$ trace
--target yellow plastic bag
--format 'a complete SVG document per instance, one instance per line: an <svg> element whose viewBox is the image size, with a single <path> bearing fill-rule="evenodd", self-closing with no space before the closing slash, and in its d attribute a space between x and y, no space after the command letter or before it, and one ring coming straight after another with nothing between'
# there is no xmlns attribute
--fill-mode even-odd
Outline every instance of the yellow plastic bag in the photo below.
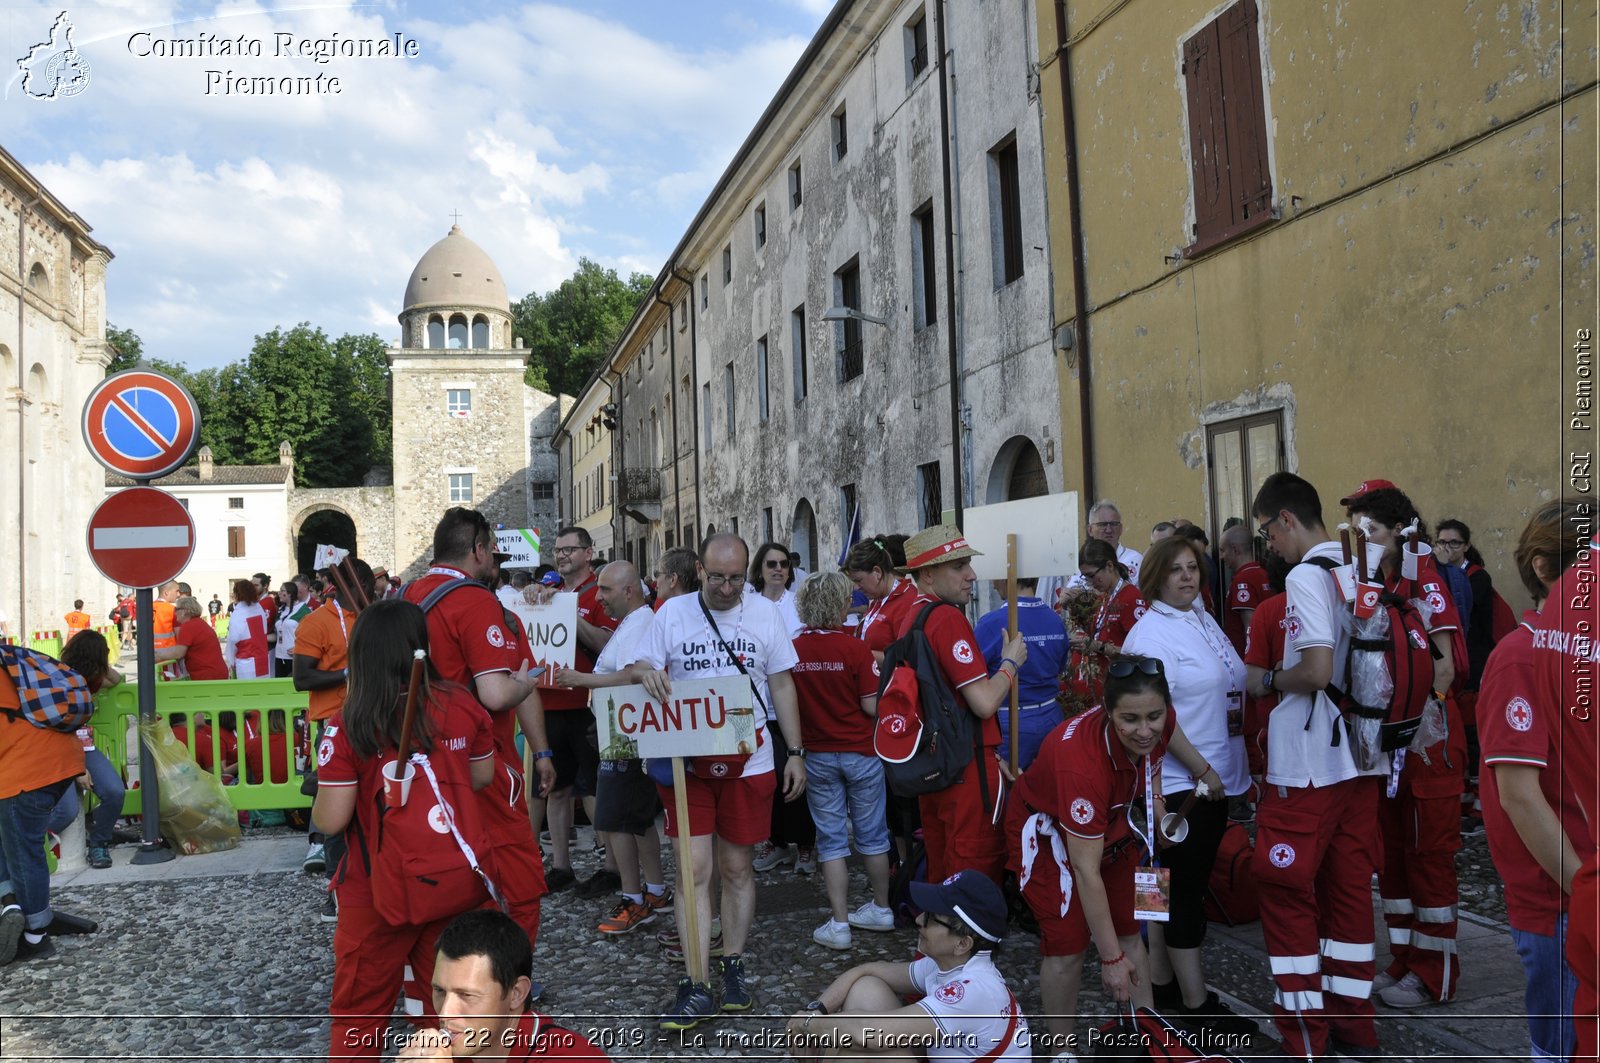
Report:
<svg viewBox="0 0 1600 1063"><path fill-rule="evenodd" d="M179 742L164 719L140 723L141 738L152 752L158 784L160 831L175 850L190 855L228 850L238 847L240 836L238 817L217 777L199 767L183 743Z"/></svg>

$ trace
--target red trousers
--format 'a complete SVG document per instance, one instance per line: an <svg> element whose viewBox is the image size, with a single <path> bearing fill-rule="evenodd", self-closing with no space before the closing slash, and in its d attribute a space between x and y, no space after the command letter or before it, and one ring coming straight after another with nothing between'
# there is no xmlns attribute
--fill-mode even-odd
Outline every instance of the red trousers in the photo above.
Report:
<svg viewBox="0 0 1600 1063"><path fill-rule="evenodd" d="M1575 875L1570 898L1567 937L1567 962L1578 979L1573 1009L1576 1039L1575 1063L1595 1063L1600 1046L1597 1042L1597 1013L1600 1009L1600 856L1591 856Z"/></svg>
<svg viewBox="0 0 1600 1063"><path fill-rule="evenodd" d="M1395 798L1381 800L1380 813L1384 853L1378 876L1393 961L1387 971L1397 979L1408 972L1417 974L1435 1000L1452 999L1459 975L1457 904L1459 890L1454 856L1460 847L1460 800L1463 789L1462 768L1466 758L1466 736L1453 700L1446 700L1450 739L1427 750L1427 757L1408 752Z"/></svg>
<svg viewBox="0 0 1600 1063"><path fill-rule="evenodd" d="M983 748L964 772L960 781L944 790L922 795L919 799L928 867L928 882L939 882L958 871L970 868L980 871L1000 885L1003 881L1006 859L1006 846L1002 821L996 821L995 810L1002 800L999 768L992 748ZM986 806L980 780L987 786L988 801Z"/></svg>
<svg viewBox="0 0 1600 1063"><path fill-rule="evenodd" d="M335 968L329 1011L332 1019L329 1060L377 1059L396 1046L388 1041L385 1033L398 996L404 988L406 1014L425 1026L437 1025L431 998L431 979L437 940L450 919L441 919L425 925L393 926L384 921L372 907L341 905L333 943Z"/></svg>
<svg viewBox="0 0 1600 1063"><path fill-rule="evenodd" d="M1330 1032L1353 1045L1377 1046L1371 990L1374 967L1374 930L1369 884L1379 856L1377 821L1381 780L1365 776L1322 788L1266 787L1258 811L1258 832L1252 869L1257 881L1265 940L1275 983L1274 1020L1288 1054L1321 1056L1327 1049Z"/></svg>
<svg viewBox="0 0 1600 1063"><path fill-rule="evenodd" d="M532 842L531 828L526 842L519 838L512 842L494 845L491 849L491 877L506 899L510 917L526 931L531 945L536 949L540 918L540 899L547 891L541 853L537 844Z"/></svg>

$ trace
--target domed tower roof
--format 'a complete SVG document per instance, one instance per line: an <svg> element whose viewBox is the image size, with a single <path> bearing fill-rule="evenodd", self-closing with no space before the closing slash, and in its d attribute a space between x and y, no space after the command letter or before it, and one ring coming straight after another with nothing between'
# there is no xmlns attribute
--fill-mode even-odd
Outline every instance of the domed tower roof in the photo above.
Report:
<svg viewBox="0 0 1600 1063"><path fill-rule="evenodd" d="M458 225L453 225L448 234L432 246L421 258L412 272L405 291L404 306L407 311L419 307L481 307L507 312L510 305L507 289L496 265L478 245L463 235Z"/></svg>

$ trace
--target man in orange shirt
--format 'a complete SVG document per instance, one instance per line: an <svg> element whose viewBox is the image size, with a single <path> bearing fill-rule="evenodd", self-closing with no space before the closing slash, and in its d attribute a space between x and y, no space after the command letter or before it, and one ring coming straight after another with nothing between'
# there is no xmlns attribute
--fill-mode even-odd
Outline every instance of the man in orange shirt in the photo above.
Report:
<svg viewBox="0 0 1600 1063"><path fill-rule="evenodd" d="M49 873L43 849L48 815L75 778L85 772L84 749L76 735L37 727L14 713L21 706L13 680L6 668L0 668L0 966L15 958L47 956L54 951L47 935L54 916L50 906Z"/></svg>
<svg viewBox="0 0 1600 1063"><path fill-rule="evenodd" d="M341 589L333 599L304 618L296 628L293 664L293 678L295 689L309 691L308 719L318 725L312 748L320 748L321 739L329 721L341 712L347 690L346 679L348 637L357 613L357 604ZM323 836L313 825L303 869L313 874L337 867L345 852L342 835ZM370 568L363 560L350 558L355 570L357 587L371 588L373 581ZM338 917L331 891L322 913L324 920L333 921Z"/></svg>
<svg viewBox="0 0 1600 1063"><path fill-rule="evenodd" d="M83 611L84 603L82 599L76 599L72 611L65 615L64 619L67 626L67 634L66 641L70 642L73 637L80 632L89 628L91 624L91 617Z"/></svg>
<svg viewBox="0 0 1600 1063"><path fill-rule="evenodd" d="M172 581L161 586L159 593L152 602L152 628L155 648L159 649L169 647L175 644L176 627L174 612L174 604L181 594L180 586L177 581Z"/></svg>

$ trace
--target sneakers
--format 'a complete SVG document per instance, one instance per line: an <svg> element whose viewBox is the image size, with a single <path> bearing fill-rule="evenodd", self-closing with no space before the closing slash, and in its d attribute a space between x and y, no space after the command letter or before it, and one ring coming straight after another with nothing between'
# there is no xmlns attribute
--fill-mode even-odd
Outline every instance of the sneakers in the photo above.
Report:
<svg viewBox="0 0 1600 1063"><path fill-rule="evenodd" d="M548 892L553 893L559 892L573 886L576 881L576 877L570 868L550 868L545 873L546 883Z"/></svg>
<svg viewBox="0 0 1600 1063"><path fill-rule="evenodd" d="M645 906L655 913L671 913L674 909L674 892L671 887L667 887L659 894L651 893L647 890L644 896Z"/></svg>
<svg viewBox="0 0 1600 1063"><path fill-rule="evenodd" d="M813 931L812 937L813 941L828 948L841 951L850 949L852 943L852 935L850 925L846 923L840 923L830 918Z"/></svg>
<svg viewBox="0 0 1600 1063"><path fill-rule="evenodd" d="M799 847L797 853L795 864L795 870L797 874L807 875L814 874L817 869L817 862L814 847Z"/></svg>
<svg viewBox="0 0 1600 1063"><path fill-rule="evenodd" d="M1182 1007L1182 994L1176 979L1172 981L1161 983L1151 982L1152 998L1156 1009L1165 1016L1173 1007Z"/></svg>
<svg viewBox="0 0 1600 1063"><path fill-rule="evenodd" d="M16 945L14 960L19 961L32 958L44 959L54 956L56 951L54 944L48 935L41 935L38 941L30 941L25 933L18 941Z"/></svg>
<svg viewBox="0 0 1600 1063"><path fill-rule="evenodd" d="M1211 1033L1226 1036L1237 1036L1258 1033L1258 1027L1254 1021L1234 1013L1228 1005L1220 1000L1215 991L1208 991L1206 1000L1199 1006L1191 1008L1181 1003L1181 996L1177 1006L1168 1006L1167 1017L1191 1027L1201 1028Z"/></svg>
<svg viewBox="0 0 1600 1063"><path fill-rule="evenodd" d="M881 932L893 931L895 927L894 913L891 909L879 906L869 900L847 916L849 926L862 929Z"/></svg>
<svg viewBox="0 0 1600 1063"><path fill-rule="evenodd" d="M91 846L88 850L88 863L91 868L98 869L107 869L112 867L113 863L107 847L101 846Z"/></svg>
<svg viewBox="0 0 1600 1063"><path fill-rule="evenodd" d="M720 964L723 987L721 1010L725 1012L749 1011L754 1003L747 985L742 956L736 954L723 957Z"/></svg>
<svg viewBox="0 0 1600 1063"><path fill-rule="evenodd" d="M682 977L678 984L675 1001L671 1009L660 1018L658 1025L663 1030L688 1030L717 1016L718 1012L709 984L697 984L687 977Z"/></svg>
<svg viewBox="0 0 1600 1063"><path fill-rule="evenodd" d="M1398 983L1399 979L1385 970L1378 973L1374 978L1372 982L1372 993L1376 994Z"/></svg>
<svg viewBox="0 0 1600 1063"><path fill-rule="evenodd" d="M19 904L7 904L0 912L0 966L9 963L16 956L18 945L25 930L25 919Z"/></svg>
<svg viewBox="0 0 1600 1063"><path fill-rule="evenodd" d="M310 843L307 853L302 864L303 872L310 874L322 874L326 869L326 854L324 845L319 843Z"/></svg>
<svg viewBox="0 0 1600 1063"><path fill-rule="evenodd" d="M536 980L530 980L528 1000L531 1003L537 1003L543 1000L546 990L546 986L542 981Z"/></svg>
<svg viewBox="0 0 1600 1063"><path fill-rule="evenodd" d="M1378 993L1381 1001L1388 1006L1398 1008L1415 1008L1437 1003L1418 975L1409 971L1402 979Z"/></svg>
<svg viewBox="0 0 1600 1063"><path fill-rule="evenodd" d="M338 922L338 905L336 892L329 890L324 901L319 908L319 917L322 922L334 923Z"/></svg>
<svg viewBox="0 0 1600 1063"><path fill-rule="evenodd" d="M772 870L784 864L793 864L795 860L795 855L789 847L775 847L770 841L766 841L756 848L753 859L752 865L755 871L762 872Z"/></svg>
<svg viewBox="0 0 1600 1063"><path fill-rule="evenodd" d="M45 929L48 934L59 936L83 935L97 932L98 924L94 920L55 909L52 920Z"/></svg>
<svg viewBox="0 0 1600 1063"><path fill-rule="evenodd" d="M620 874L616 871L607 870L602 868L586 879L577 882L574 891L575 895L583 899L596 899L613 893L620 892L621 884Z"/></svg>
<svg viewBox="0 0 1600 1063"><path fill-rule="evenodd" d="M675 960L684 959L685 952L675 925L658 933L657 940L662 947L666 957ZM723 938L719 922L714 921L709 946L709 956L718 957L723 955Z"/></svg>
<svg viewBox="0 0 1600 1063"><path fill-rule="evenodd" d="M644 904L637 904L624 898L612 911L609 915L598 923L597 929L601 934L618 935L629 933L640 926L650 922L656 917L654 911Z"/></svg>

